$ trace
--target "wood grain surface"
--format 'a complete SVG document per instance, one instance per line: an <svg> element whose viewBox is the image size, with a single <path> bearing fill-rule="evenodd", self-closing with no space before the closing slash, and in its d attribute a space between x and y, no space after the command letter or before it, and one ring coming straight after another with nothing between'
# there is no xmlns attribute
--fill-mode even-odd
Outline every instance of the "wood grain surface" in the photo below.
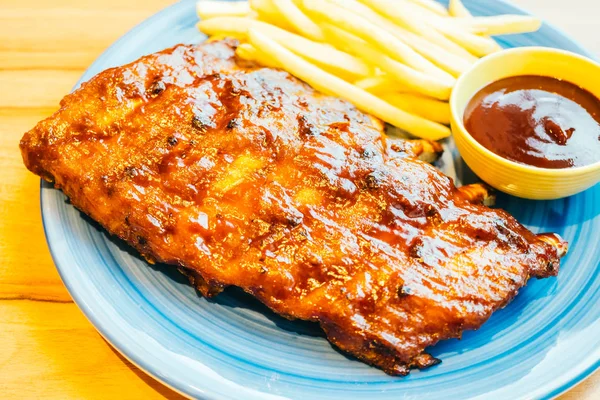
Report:
<svg viewBox="0 0 600 400"><path fill-rule="evenodd" d="M130 364L106 343L74 304L61 282L50 257L44 237L39 208L39 179L24 169L18 149L18 142L24 132L56 109L59 101L71 88L84 71L103 50L137 23L169 4L170 0L52 0L1 0L0 5L0 169L2 176L0 183L0 398L89 399L117 398L122 399L176 399L181 397ZM600 54L600 42L597 35L590 35L600 13L600 1L569 0L570 12L564 13L563 0L519 0L520 4L559 25L597 54ZM600 399L600 372L560 398L564 400Z"/></svg>

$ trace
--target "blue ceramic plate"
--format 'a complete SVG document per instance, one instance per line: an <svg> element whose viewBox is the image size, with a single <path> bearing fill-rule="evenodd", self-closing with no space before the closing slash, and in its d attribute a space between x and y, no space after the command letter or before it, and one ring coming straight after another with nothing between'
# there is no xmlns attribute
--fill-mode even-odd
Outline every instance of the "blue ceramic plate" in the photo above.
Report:
<svg viewBox="0 0 600 400"><path fill-rule="evenodd" d="M95 224L66 202L62 193L44 184L41 191L43 219L50 250L65 284L78 305L103 336L130 360L150 374L176 390L191 396L210 399L275 399L292 398L315 399L381 399L548 398L558 395L591 374L600 364L600 184L575 197L549 202L534 202L501 195L499 203L535 232L552 231L560 234L572 244L558 278L531 282L508 307L498 312L478 332L466 332L462 341L452 340L434 347L430 352L444 361L441 365L400 378L387 376L379 370L344 356L332 348L315 324L287 321L275 315L249 296L231 289L212 300L202 299L181 275L167 267L149 266L124 244L115 241ZM104 53L80 79L85 81L104 69L131 61L141 56L181 42L198 42L204 39L195 29L194 0L179 2L157 14L132 30ZM583 49L555 28L545 24L538 33L499 38L504 47L535 45L556 47L586 54ZM523 12L506 3L474 0L465 3L477 15ZM443 164L443 169L463 182L469 179L464 167L450 157Z"/></svg>

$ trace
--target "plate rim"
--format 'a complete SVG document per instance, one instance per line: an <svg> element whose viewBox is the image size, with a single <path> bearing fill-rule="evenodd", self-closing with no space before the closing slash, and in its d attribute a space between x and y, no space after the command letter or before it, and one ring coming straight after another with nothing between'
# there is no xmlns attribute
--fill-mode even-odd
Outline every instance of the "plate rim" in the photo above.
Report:
<svg viewBox="0 0 600 400"><path fill-rule="evenodd" d="M48 204L44 202L44 181L40 178L40 208L45 238L54 264L64 285L77 306L100 335L106 341L126 359L132 364L165 386L187 398L199 398L209 400L221 400L220 394L204 384L202 389L191 390L190 385L184 381L177 379L177 374L159 374L154 365L149 365L139 353L130 354L130 345L122 337L114 336L107 327L99 321L91 307L76 288L76 282L71 282L65 271L68 271L68 267L61 263L61 257L57 252L56 238L49 234L49 211L45 211ZM563 379L557 379L533 390L529 394L541 398L556 398L583 382L595 372L600 370L600 357L583 364L573 376L569 376L575 367L560 374ZM83 78L121 43L131 36L187 3L195 2L197 0L180 0L173 4L166 6L134 26L106 48L86 69L72 89L71 92L80 86ZM598 61L599 57L589 51L569 34L561 28L542 19L543 23L547 25L573 44L580 53L591 59ZM497 2L510 7L524 14L531 15L529 11L507 0L496 0Z"/></svg>

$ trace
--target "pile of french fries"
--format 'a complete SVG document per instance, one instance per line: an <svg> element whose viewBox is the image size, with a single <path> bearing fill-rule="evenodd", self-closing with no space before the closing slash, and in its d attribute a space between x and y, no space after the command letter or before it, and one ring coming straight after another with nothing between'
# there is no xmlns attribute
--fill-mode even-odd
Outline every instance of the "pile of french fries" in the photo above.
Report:
<svg viewBox="0 0 600 400"><path fill-rule="evenodd" d="M320 91L346 99L362 110L417 137L432 140L438 140L449 136L450 112L448 102L455 80L480 57L502 49L490 36L537 31L542 21L530 16L508 15L485 17L473 17L459 0L451 0L448 9L433 0L268 0L230 1L200 0L197 4L200 31L213 38L234 37L242 42L236 51L238 57L269 67L282 68Z"/></svg>

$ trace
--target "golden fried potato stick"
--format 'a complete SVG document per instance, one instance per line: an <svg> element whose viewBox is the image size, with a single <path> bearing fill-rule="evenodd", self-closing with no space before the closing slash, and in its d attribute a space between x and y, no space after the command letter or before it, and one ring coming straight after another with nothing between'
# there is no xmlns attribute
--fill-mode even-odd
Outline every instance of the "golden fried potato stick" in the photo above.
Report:
<svg viewBox="0 0 600 400"><path fill-rule="evenodd" d="M459 18L471 17L472 15L464 5L461 0L450 0L449 3L449 14L454 17L461 17Z"/></svg>
<svg viewBox="0 0 600 400"><path fill-rule="evenodd" d="M535 32L541 27L542 21L532 16L524 15L499 15L495 16L458 18L453 20L460 26L467 30L471 31L472 33L491 36L496 35L517 34L522 33Z"/></svg>
<svg viewBox="0 0 600 400"><path fill-rule="evenodd" d="M271 24L282 28L289 31L295 31L294 27L289 24L285 19L281 18L279 13L272 0L248 0L248 3L251 9L258 15L258 19Z"/></svg>
<svg viewBox="0 0 600 400"><path fill-rule="evenodd" d="M380 93L397 91L402 89L401 85L396 81L390 77L386 73L381 75L371 76L355 81L354 84L358 87L367 91L371 93Z"/></svg>
<svg viewBox="0 0 600 400"><path fill-rule="evenodd" d="M240 44L236 50L236 55L244 60L251 61L255 62L263 66L271 68L281 68L281 66L271 59L267 57L264 53L260 52L249 43Z"/></svg>
<svg viewBox="0 0 600 400"><path fill-rule="evenodd" d="M448 16L449 14L448 10L440 3L434 0L408 0L411 2L429 11L441 16Z"/></svg>
<svg viewBox="0 0 600 400"><path fill-rule="evenodd" d="M224 16L246 16L250 14L252 10L250 8L248 2L243 1L227 2L215 0L199 0L196 5L197 15L202 19L206 19Z"/></svg>
<svg viewBox="0 0 600 400"><path fill-rule="evenodd" d="M385 93L380 95L381 98L387 102L397 107L427 119L447 125L450 125L450 110L449 103L428 97L412 93Z"/></svg>
<svg viewBox="0 0 600 400"><path fill-rule="evenodd" d="M292 26L299 34L315 41L323 41L324 37L323 33L317 24L314 22L295 5L292 0L271 0L276 9L282 18L286 20L288 24Z"/></svg>

